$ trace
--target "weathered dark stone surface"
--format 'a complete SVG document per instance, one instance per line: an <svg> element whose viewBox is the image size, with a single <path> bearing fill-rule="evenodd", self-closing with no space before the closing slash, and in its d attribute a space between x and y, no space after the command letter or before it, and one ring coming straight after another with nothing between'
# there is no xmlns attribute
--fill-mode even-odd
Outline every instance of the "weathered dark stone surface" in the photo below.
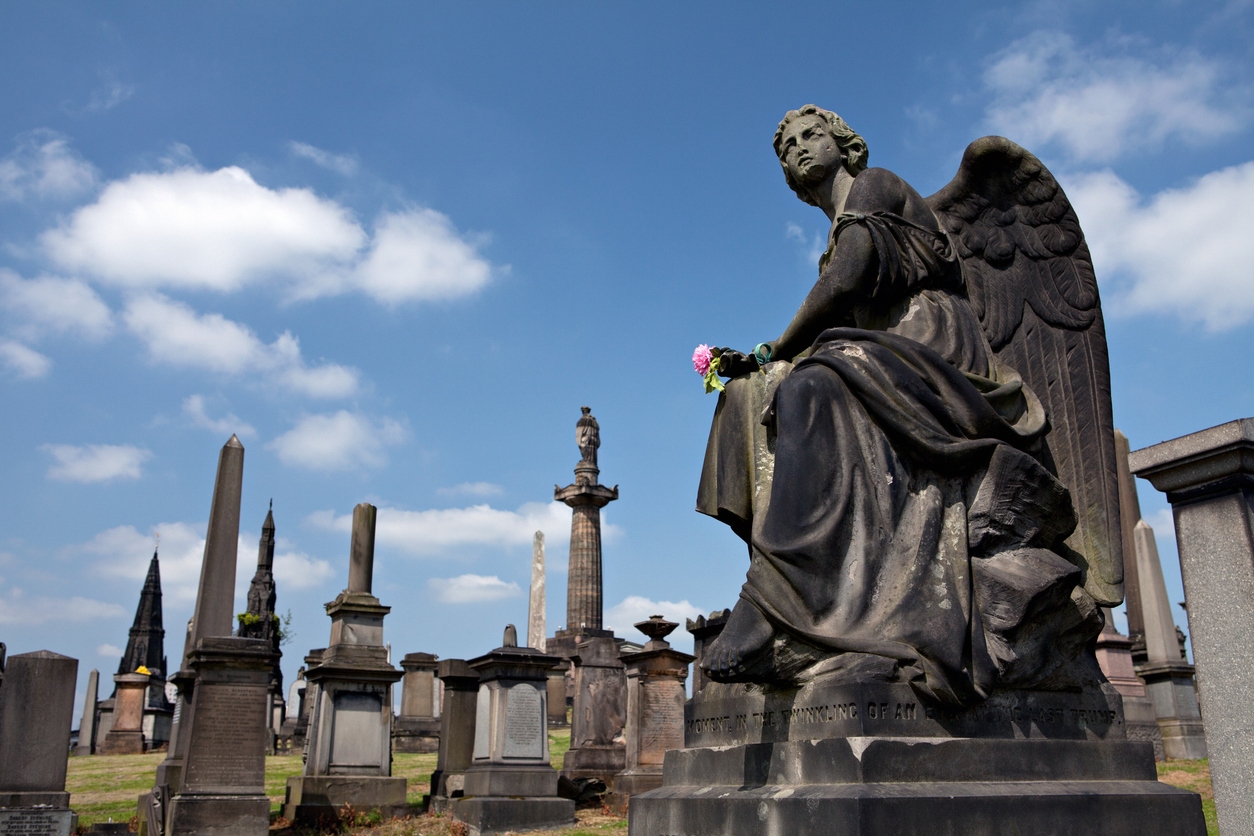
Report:
<svg viewBox="0 0 1254 836"><path fill-rule="evenodd" d="M19 793L64 793L67 768L67 755L72 725L73 706L78 660L45 650L13 655L7 659L4 683L0 690L0 795ZM21 802L11 806L29 806Z"/></svg>
<svg viewBox="0 0 1254 836"><path fill-rule="evenodd" d="M1248 417L1132 452L1128 463L1135 474L1150 481L1172 503L1197 674L1197 682L1220 830L1224 833L1247 833L1254 815L1254 716L1248 709L1249 695L1254 692L1254 659L1250 640L1254 616L1254 471L1254 419Z"/></svg>
<svg viewBox="0 0 1254 836"><path fill-rule="evenodd" d="M467 825L469 836L487 836L491 834L555 828L571 825L575 820L575 802L564 798L550 797L506 798L498 797L470 797L454 799L451 803L450 810L457 819Z"/></svg>
<svg viewBox="0 0 1254 836"><path fill-rule="evenodd" d="M569 634L599 635L602 631L602 559L600 509L618 498L618 487L610 488L600 485L596 451L600 445L599 426L587 407L581 407L582 415L577 424L577 443L581 452L581 460L575 467L576 482L564 488L555 487L555 499L569 505L573 509L567 594L567 618L565 629Z"/></svg>
<svg viewBox="0 0 1254 836"><path fill-rule="evenodd" d="M435 812L445 812L449 798L464 796L464 773L470 767L473 758L479 674L463 660L449 659L438 662L437 674L444 686L444 701L437 764L431 780L430 807Z"/></svg>
<svg viewBox="0 0 1254 836"><path fill-rule="evenodd" d="M786 833L862 836L933 834L1052 836L1061 833L1098 836L1204 835L1199 796L1157 782L1151 745L1126 741L1002 740L896 740L865 737L673 751L667 755L665 787L632 798L629 836Z"/></svg>
<svg viewBox="0 0 1254 836"><path fill-rule="evenodd" d="M53 809L29 807L24 809L12 807L8 808L0 806L0 836L69 836L75 831L77 815L69 809Z"/></svg>
<svg viewBox="0 0 1254 836"><path fill-rule="evenodd" d="M571 747L565 758L562 773L568 779L597 778L611 786L614 776L625 768L625 746L622 735L626 720L627 685L625 671L615 639L607 637L598 637L579 644L574 659L574 676L575 694L571 725Z"/></svg>
<svg viewBox="0 0 1254 836"><path fill-rule="evenodd" d="M382 778L375 776L339 776L293 776L288 779L282 815L292 821L304 825L327 825L338 820L338 811L349 805L358 810L378 810L386 817L400 817L409 813L406 798L407 780L403 778Z"/></svg>

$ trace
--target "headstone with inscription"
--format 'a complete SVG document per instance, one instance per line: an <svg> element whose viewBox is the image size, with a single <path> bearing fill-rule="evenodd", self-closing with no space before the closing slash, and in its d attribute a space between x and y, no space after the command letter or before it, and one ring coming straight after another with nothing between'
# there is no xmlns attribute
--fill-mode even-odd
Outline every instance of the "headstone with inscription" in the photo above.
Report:
<svg viewBox="0 0 1254 836"><path fill-rule="evenodd" d="M627 700L627 682L617 643L613 637L595 637L579 643L573 658L575 691L571 723L571 746L564 760L562 775L571 780L591 778L599 779L612 789L614 777L627 766L623 733L626 722Z"/></svg>
<svg viewBox="0 0 1254 836"><path fill-rule="evenodd" d="M375 532L377 508L364 502L354 508L348 587L325 607L332 621L329 646L306 672L310 716L303 775L289 778L283 815L293 821L310 824L337 820L347 806L356 811L378 811L386 817L407 815L406 779L391 776L392 686L404 675L388 662L388 650L383 641L383 618L391 611L372 594Z"/></svg>
<svg viewBox="0 0 1254 836"><path fill-rule="evenodd" d="M431 780L430 809L439 814L447 811L450 799L464 796L464 773L471 766L473 758L477 701L480 680L479 673L471 668L465 660L451 659L438 662L437 675L443 686L443 703L437 765Z"/></svg>
<svg viewBox="0 0 1254 836"><path fill-rule="evenodd" d="M574 823L574 802L557 796L558 774L550 764L547 728L547 672L561 660L530 648L517 648L511 624L502 647L469 662L469 667L479 673L480 681L476 699L472 764L464 775L464 796L449 801L449 810L456 819L465 823L473 834L490 834L511 831L560 827Z"/></svg>
<svg viewBox="0 0 1254 836"><path fill-rule="evenodd" d="M625 812L631 796L662 786L664 757L667 750L683 748L684 742L684 705L686 698L685 684L690 664L696 657L675 650L665 639L678 625L657 615L634 626L650 638L642 651L622 656L627 678L626 767L614 780L608 803L612 809Z"/></svg>
<svg viewBox="0 0 1254 836"><path fill-rule="evenodd" d="M418 652L405 655L400 664L404 671L400 712L393 725L392 736L393 751L399 753L424 753L437 752L439 748L440 723L439 712L439 694L440 684L435 675L438 663L436 654Z"/></svg>
<svg viewBox="0 0 1254 836"><path fill-rule="evenodd" d="M0 836L68 836L73 831L76 817L70 809L65 785L78 660L44 650L8 657L3 683L0 687Z"/></svg>

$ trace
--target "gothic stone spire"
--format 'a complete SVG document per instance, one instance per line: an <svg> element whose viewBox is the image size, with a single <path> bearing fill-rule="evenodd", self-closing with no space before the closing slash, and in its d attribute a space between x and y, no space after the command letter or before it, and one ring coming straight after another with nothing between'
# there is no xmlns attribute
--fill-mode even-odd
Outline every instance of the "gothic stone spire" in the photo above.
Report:
<svg viewBox="0 0 1254 836"><path fill-rule="evenodd" d="M142 665L162 679L167 673L164 651L164 633L162 615L162 596L158 552L154 551L143 587L132 627L130 629L126 648L119 665L118 674L130 674Z"/></svg>

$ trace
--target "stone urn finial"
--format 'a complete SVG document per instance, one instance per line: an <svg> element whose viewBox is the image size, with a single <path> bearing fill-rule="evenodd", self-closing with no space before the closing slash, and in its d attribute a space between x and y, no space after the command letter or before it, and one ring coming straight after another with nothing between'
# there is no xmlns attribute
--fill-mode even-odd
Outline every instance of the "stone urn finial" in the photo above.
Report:
<svg viewBox="0 0 1254 836"><path fill-rule="evenodd" d="M670 646L664 639L678 627L677 623L667 621L663 615L653 615L649 619L635 624L635 628L650 638L649 648Z"/></svg>

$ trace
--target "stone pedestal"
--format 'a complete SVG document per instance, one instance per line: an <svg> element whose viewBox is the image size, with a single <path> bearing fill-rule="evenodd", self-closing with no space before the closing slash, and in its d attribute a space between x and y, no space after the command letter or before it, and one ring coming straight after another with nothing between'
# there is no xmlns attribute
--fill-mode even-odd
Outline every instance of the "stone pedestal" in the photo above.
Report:
<svg viewBox="0 0 1254 836"><path fill-rule="evenodd" d="M1254 522L1254 419L1246 418L1139 450L1130 455L1131 470L1165 492L1173 510L1197 674L1197 682L1220 831L1227 834L1248 832L1254 817L1254 794L1249 791L1254 769L1254 714L1248 710L1249 695L1254 692Z"/></svg>
<svg viewBox="0 0 1254 836"><path fill-rule="evenodd" d="M613 790L607 801L612 810L625 814L630 797L662 786L664 757L667 750L683 748L684 742L684 706L686 697L685 684L689 665L695 657L672 649L664 638L678 625L656 616L635 626L651 638L643 651L623 656L627 676L626 769L614 778Z"/></svg>
<svg viewBox="0 0 1254 836"><path fill-rule="evenodd" d="M575 693L571 724L571 747L564 760L562 775L568 779L597 778L612 788L614 776L627 767L623 732L626 722L627 685L624 666L615 640L610 637L597 637L579 644L573 661Z"/></svg>
<svg viewBox="0 0 1254 836"><path fill-rule="evenodd" d="M38 834L42 836L67 836L74 830L76 816L69 808L69 793L64 792L78 660L48 651L37 651L9 657L5 663L3 684L0 688L0 834ZM4 656L0 644L0 662Z"/></svg>
<svg viewBox="0 0 1254 836"><path fill-rule="evenodd" d="M221 834L265 834L269 827L270 802L265 793L265 757L268 740L268 695L274 656L270 641L232 637L201 638L187 658L188 668L175 676L186 696L181 732L187 735L180 789L168 802L165 831L176 836L217 836Z"/></svg>
<svg viewBox="0 0 1254 836"><path fill-rule="evenodd" d="M1202 836L1205 832L1199 796L1157 782L1151 744L1125 740L1120 697L1113 689L1083 693L1004 692L967 711L944 711L922 705L907 684L812 684L800 689L755 689L711 683L686 707L685 748L666 753L663 787L630 799L629 836L706 833L734 836L768 833L835 836L911 836L915 834L1119 836Z"/></svg>
<svg viewBox="0 0 1254 836"><path fill-rule="evenodd" d="M479 676L464 660L455 659L438 662L437 674L444 687L444 701L442 713L437 764L431 780L430 808L433 812L442 813L447 811L449 799L464 797L464 773L471 766L473 757Z"/></svg>
<svg viewBox="0 0 1254 836"><path fill-rule="evenodd" d="M547 730L547 673L559 660L531 649L505 646L468 663L481 676L476 703L475 733L471 767L464 774L464 797L451 799L448 806L453 816L467 825L471 836L511 831L562 827L574 823L574 802L557 796L558 773L550 766Z"/></svg>
<svg viewBox="0 0 1254 836"><path fill-rule="evenodd" d="M567 706L567 671L569 662L560 665L549 672L547 680L547 703L548 723L550 727L565 727L569 725Z"/></svg>
<svg viewBox="0 0 1254 836"><path fill-rule="evenodd" d="M392 740L393 751L400 753L424 753L437 752L439 748L440 723L438 708L439 683L435 676L438 658L432 653L409 653L401 660L401 667L405 671L402 681L401 710L393 725Z"/></svg>
<svg viewBox="0 0 1254 836"><path fill-rule="evenodd" d="M1106 624L1096 643L1096 654L1099 665L1109 681L1122 697L1127 739L1133 740L1143 740L1153 744L1156 761L1166 758L1162 736L1154 704L1148 697L1145 685L1135 672L1132 654L1133 641L1115 630L1111 610L1105 610Z"/></svg>
<svg viewBox="0 0 1254 836"><path fill-rule="evenodd" d="M110 755L142 754L146 749L142 727L146 692L151 677L147 674L133 673L114 675L116 691L112 725L100 749L99 755Z"/></svg>

